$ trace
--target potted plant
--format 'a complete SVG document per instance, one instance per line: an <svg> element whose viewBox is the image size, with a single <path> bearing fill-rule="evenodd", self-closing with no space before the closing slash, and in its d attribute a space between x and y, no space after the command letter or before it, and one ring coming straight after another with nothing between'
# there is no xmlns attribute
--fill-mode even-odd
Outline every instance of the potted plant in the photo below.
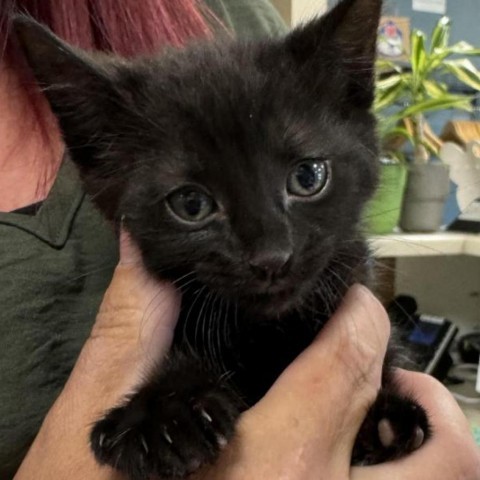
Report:
<svg viewBox="0 0 480 480"><path fill-rule="evenodd" d="M467 57L480 55L480 50L465 42L460 42L453 45L449 45L451 22L446 16L439 20L432 33L429 44L424 33L418 30L413 30L411 36L411 52L408 66L402 66L386 60L378 60L377 94L374 107L379 119L379 133L384 152L399 151L398 139L406 140L413 148L409 157L407 186L404 197L400 225L405 231L436 231L441 223L444 203L449 191L449 174L447 166L438 161L437 157L441 146L429 128L426 118L426 113L453 108L471 110L472 97L467 95L452 94L445 80L446 75L452 75L460 82L475 90L480 92L480 72Z"/></svg>
<svg viewBox="0 0 480 480"><path fill-rule="evenodd" d="M374 196L367 205L364 218L369 234L380 235L391 233L399 224L403 198L407 177L407 170L405 158L400 152L392 152L387 150L383 150L380 159L380 172L379 185Z"/></svg>

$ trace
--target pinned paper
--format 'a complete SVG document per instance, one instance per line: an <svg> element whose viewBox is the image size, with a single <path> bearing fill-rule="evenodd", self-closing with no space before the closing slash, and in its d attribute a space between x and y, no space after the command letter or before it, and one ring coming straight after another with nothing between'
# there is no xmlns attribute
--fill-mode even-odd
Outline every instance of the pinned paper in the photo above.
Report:
<svg viewBox="0 0 480 480"><path fill-rule="evenodd" d="M442 15L446 14L447 6L447 0L412 0L412 9L415 11L433 13L438 14L442 14Z"/></svg>

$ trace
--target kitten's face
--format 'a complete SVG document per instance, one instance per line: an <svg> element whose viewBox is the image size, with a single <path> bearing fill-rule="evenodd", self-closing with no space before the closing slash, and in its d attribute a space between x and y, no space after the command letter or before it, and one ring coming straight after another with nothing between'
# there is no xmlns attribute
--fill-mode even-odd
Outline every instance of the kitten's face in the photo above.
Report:
<svg viewBox="0 0 480 480"><path fill-rule="evenodd" d="M375 37L375 20L368 30L368 41L361 36L356 71L350 71L351 64L335 35L353 35L351 29L342 26L367 0L345 1L328 17L292 34L286 41L274 41L258 44L194 47L181 53L171 53L157 60L143 60L129 65L110 61L105 65L89 64L80 78L82 99L65 96L65 88L47 93L90 190L110 216L124 216L124 223L140 246L147 268L161 276L166 276L186 286L194 276L212 290L262 314L276 315L299 306L317 288L323 277L335 275L336 266L349 261L353 270L359 259L348 256L349 246L358 236L357 227L363 205L374 189L376 178L376 150L373 119L369 112L372 94L371 73L364 74L373 61L372 41ZM75 62L55 59L52 69L57 77L69 69L72 77L80 64L77 56ZM32 58L39 80L45 82L48 75ZM71 115L73 100L84 107L76 116ZM100 103L93 114L85 111L85 102L91 110ZM371 58L366 62L365 44Z"/></svg>
<svg viewBox="0 0 480 480"><path fill-rule="evenodd" d="M141 246L147 266L161 274L167 268L174 277L194 271L199 279L214 290L265 310L279 313L298 304L315 286L319 277L338 251L346 248L355 234L361 207L373 188L375 156L371 117L365 113L354 119L343 116L332 99L334 93L327 78L314 106L309 90L286 95L293 81L287 71L271 73L250 69L248 78L229 70L218 76L220 64L215 70L216 80L203 77L207 85L188 107L188 82L194 89L198 79L184 76L182 87L175 90L175 98L170 102L168 91L175 87L165 87L162 103L152 102L150 118L163 123L158 130L165 134L148 138L143 148L139 137L136 152L141 166L133 174L120 208L125 215L125 223ZM158 75L153 74L154 81L144 83L145 98L154 98ZM182 98L179 106L174 99Z"/></svg>

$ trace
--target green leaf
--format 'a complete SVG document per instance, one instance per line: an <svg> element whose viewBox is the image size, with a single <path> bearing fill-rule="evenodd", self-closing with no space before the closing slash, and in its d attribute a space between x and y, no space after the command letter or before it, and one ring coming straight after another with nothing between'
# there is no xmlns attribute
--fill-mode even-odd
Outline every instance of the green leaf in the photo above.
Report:
<svg viewBox="0 0 480 480"><path fill-rule="evenodd" d="M430 56L429 63L427 67L429 71L431 73L438 69L438 68L442 66L443 61L451 55L453 54L446 49L436 49Z"/></svg>
<svg viewBox="0 0 480 480"><path fill-rule="evenodd" d="M402 70L400 66L394 62L393 62L389 60L378 58L375 64L377 72L381 73L395 71L400 74Z"/></svg>
<svg viewBox="0 0 480 480"><path fill-rule="evenodd" d="M411 39L412 48L411 57L411 67L414 75L419 76L422 74L426 63L427 56L425 48L425 36L422 31L415 30L412 32Z"/></svg>
<svg viewBox="0 0 480 480"><path fill-rule="evenodd" d="M376 89L379 91L385 91L398 84L402 81L402 76L399 74L395 74L389 76L385 78L380 79L376 81Z"/></svg>
<svg viewBox="0 0 480 480"><path fill-rule="evenodd" d="M441 67L444 60L450 56L454 55L473 56L480 56L480 49L474 47L466 42L462 41L450 47L444 48L436 48L430 56L430 62L429 68L434 69Z"/></svg>
<svg viewBox="0 0 480 480"><path fill-rule="evenodd" d="M460 81L474 89L480 92L480 72L473 64L470 60L466 59L457 60L445 61L443 64L444 68L451 73Z"/></svg>
<svg viewBox="0 0 480 480"><path fill-rule="evenodd" d="M444 16L437 23L432 33L430 48L430 52L433 53L437 49L443 49L447 47L449 42L451 27L451 22L449 18Z"/></svg>
<svg viewBox="0 0 480 480"><path fill-rule="evenodd" d="M438 156L439 152L438 149L428 142L422 142L422 143L431 155L436 156Z"/></svg>
<svg viewBox="0 0 480 480"><path fill-rule="evenodd" d="M448 89L446 85L433 80L425 80L423 83L423 87L427 95L431 98L438 98L448 93Z"/></svg>
<svg viewBox="0 0 480 480"><path fill-rule="evenodd" d="M480 48L476 48L470 44L464 41L461 41L448 48L445 48L445 52L448 52L448 54L457 54L469 56L480 56Z"/></svg>
<svg viewBox="0 0 480 480"><path fill-rule="evenodd" d="M462 95L451 95L447 94L442 97L434 99L425 100L405 108L395 114L391 117L391 121L395 121L395 123L405 118L412 117L416 115L423 114L435 111L456 108L466 110L472 110L471 97Z"/></svg>
<svg viewBox="0 0 480 480"><path fill-rule="evenodd" d="M404 128L399 126L402 119L395 115L391 115L385 116L380 112L376 112L377 122L377 132L379 137L383 139L382 142L390 136L392 131L393 131L397 128Z"/></svg>
<svg viewBox="0 0 480 480"><path fill-rule="evenodd" d="M401 81L394 84L388 88L381 90L377 90L374 103L373 110L377 112L392 105L401 97L405 90L405 88Z"/></svg>
<svg viewBox="0 0 480 480"><path fill-rule="evenodd" d="M400 136L412 143L414 142L414 138L413 137L408 131L406 128L397 126L388 131L388 136Z"/></svg>

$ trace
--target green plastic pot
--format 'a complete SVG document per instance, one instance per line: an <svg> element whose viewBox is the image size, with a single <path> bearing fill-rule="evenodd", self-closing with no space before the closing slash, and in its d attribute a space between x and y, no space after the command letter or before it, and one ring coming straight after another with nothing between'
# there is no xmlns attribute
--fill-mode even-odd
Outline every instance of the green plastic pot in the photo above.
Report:
<svg viewBox="0 0 480 480"><path fill-rule="evenodd" d="M405 165L401 163L389 161L381 163L380 172L379 185L373 198L367 205L364 216L365 225L369 234L378 235L391 233L396 228L399 223L407 177L407 169Z"/></svg>

